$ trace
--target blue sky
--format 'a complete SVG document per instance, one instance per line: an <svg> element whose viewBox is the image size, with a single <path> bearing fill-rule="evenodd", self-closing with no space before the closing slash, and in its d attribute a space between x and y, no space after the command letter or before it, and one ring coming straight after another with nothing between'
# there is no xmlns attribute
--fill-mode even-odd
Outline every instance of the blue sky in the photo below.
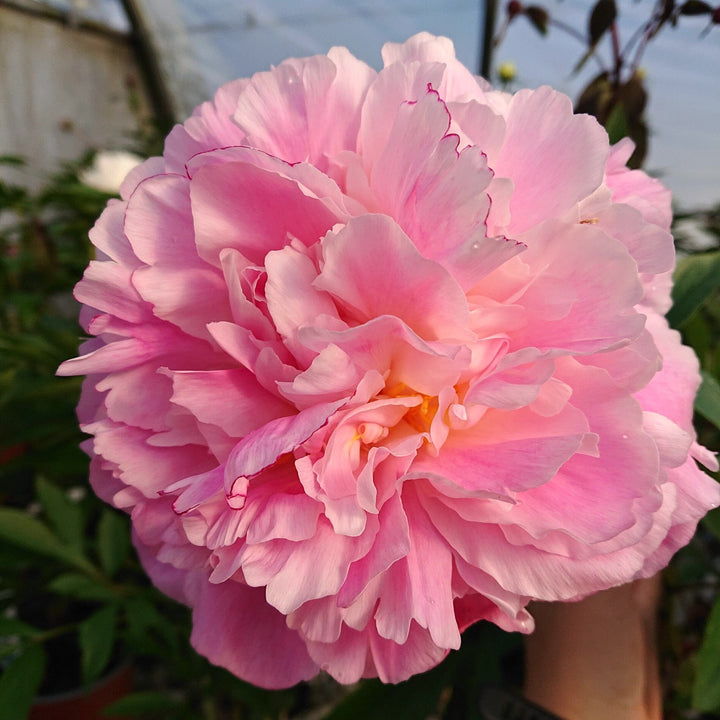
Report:
<svg viewBox="0 0 720 720"><path fill-rule="evenodd" d="M214 0L182 0L191 39L211 87L229 79L266 69L288 56L325 52L333 45L344 45L371 65L378 66L382 44L387 40L400 41L422 29L452 37L459 58L472 69L478 66L481 13L481 2L474 0L307 0L301 4L293 0L243 0L231 3ZM674 191L677 204L684 208L703 207L720 201L720 27L716 27L704 39L698 39L706 18L682 18L677 28L664 30L649 46L642 64L647 73L650 101L647 113L652 134L646 169L661 176ZM570 72L584 48L576 40L553 28L544 39L521 17L512 26L496 55L497 61L512 60L518 67L518 85L533 87L548 83L574 97L596 70L593 62L576 78ZM626 40L648 16L654 2L619 0L621 37ZM581 0L544 3L556 17L584 32L591 2ZM609 58L609 47L600 48Z"/></svg>
<svg viewBox="0 0 720 720"><path fill-rule="evenodd" d="M379 67L381 46L387 41L402 41L421 29L453 39L459 59L474 70L478 69L482 0L250 0L144 0L147 7L164 23L167 45L180 48L178 64L191 65L199 77L185 87L192 87L193 103L210 96L216 87L231 79L264 70L290 56L301 56L326 52L332 45L344 45L372 66ZM652 133L646 170L659 175L673 189L677 205L688 210L720 203L720 26L716 26L704 39L698 39L707 19L683 17L677 28L664 30L649 46L641 66L646 70L650 99L647 114ZM496 61L511 60L518 66L518 88L550 84L574 98L597 70L591 61L579 76L571 77L571 70L584 49L576 40L553 28L545 39L539 36L524 18L517 19L496 54ZM553 16L584 32L592 0L528 0L546 6ZM625 42L648 16L655 0L617 0L620 11L620 33ZM54 0L60 4L110 9L117 14L119 3L114 0ZM600 48L609 59L609 46ZM501 15L506 3L500 0Z"/></svg>

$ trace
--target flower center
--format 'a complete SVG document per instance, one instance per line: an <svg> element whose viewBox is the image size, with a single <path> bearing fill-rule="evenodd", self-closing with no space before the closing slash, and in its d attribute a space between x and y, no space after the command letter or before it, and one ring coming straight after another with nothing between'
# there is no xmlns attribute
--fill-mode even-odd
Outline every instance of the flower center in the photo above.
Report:
<svg viewBox="0 0 720 720"><path fill-rule="evenodd" d="M412 427L420 433L429 433L431 425L439 406L438 397L432 396L420 395L422 403L409 409L405 415L404 418Z"/></svg>

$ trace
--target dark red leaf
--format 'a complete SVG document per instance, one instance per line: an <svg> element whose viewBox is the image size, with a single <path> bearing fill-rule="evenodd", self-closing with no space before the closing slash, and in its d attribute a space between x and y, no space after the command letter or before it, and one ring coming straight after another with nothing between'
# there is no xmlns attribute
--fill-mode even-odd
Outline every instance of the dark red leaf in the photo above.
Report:
<svg viewBox="0 0 720 720"><path fill-rule="evenodd" d="M618 98L622 104L626 114L629 123L633 125L641 121L647 102L647 93L641 75L634 73L628 81L619 88L618 93Z"/></svg>
<svg viewBox="0 0 720 720"><path fill-rule="evenodd" d="M581 93L575 105L575 112L589 114L597 118L601 124L604 124L607 116L608 109L613 97L612 86L607 72L602 72L591 81Z"/></svg>
<svg viewBox="0 0 720 720"><path fill-rule="evenodd" d="M599 41L604 34L611 26L616 19L617 15L617 10L615 0L598 0L592 10L589 22L589 41L590 47L594 47Z"/></svg>
<svg viewBox="0 0 720 720"><path fill-rule="evenodd" d="M507 14L509 19L513 19L517 15L522 13L524 9L522 3L517 0L510 0L507 5Z"/></svg>
<svg viewBox="0 0 720 720"><path fill-rule="evenodd" d="M547 31L549 19L549 14L547 10L540 6L529 6L525 8L525 14L536 29L543 35L547 34Z"/></svg>
<svg viewBox="0 0 720 720"><path fill-rule="evenodd" d="M674 0L663 0L663 4L661 16L661 21L664 22L671 18L674 12L676 4Z"/></svg>
<svg viewBox="0 0 720 720"><path fill-rule="evenodd" d="M698 15L711 14L715 11L712 6L702 0L687 0L679 7L679 13L682 15L694 16Z"/></svg>

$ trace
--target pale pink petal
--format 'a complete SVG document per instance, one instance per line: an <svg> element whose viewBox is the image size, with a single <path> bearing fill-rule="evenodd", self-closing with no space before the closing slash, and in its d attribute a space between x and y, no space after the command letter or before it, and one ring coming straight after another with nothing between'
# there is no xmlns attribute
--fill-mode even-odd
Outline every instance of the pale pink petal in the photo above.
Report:
<svg viewBox="0 0 720 720"><path fill-rule="evenodd" d="M340 348L333 344L329 344L316 355L307 370L300 373L290 382L278 382L277 386L282 395L292 402L300 410L318 402L331 402L341 397L348 397L358 385L362 374L350 356Z"/></svg>
<svg viewBox="0 0 720 720"><path fill-rule="evenodd" d="M382 70L368 91L362 110L362 116L358 139L358 148L366 174L370 176L373 168L386 147L397 115L405 103L415 102L426 95L428 87L439 88L444 75L445 66L439 63L417 63L405 64L395 63Z"/></svg>
<svg viewBox="0 0 720 720"><path fill-rule="evenodd" d="M375 614L376 626L379 635L400 644L407 642L412 620L427 630L436 646L442 648L459 648L460 636L453 610L451 586L452 576L452 553L434 528L414 493L409 490L403 493L403 505L407 514L410 540L410 549L405 558L394 563L383 576L383 591Z"/></svg>
<svg viewBox="0 0 720 720"><path fill-rule="evenodd" d="M165 594L177 601L183 603L187 603L187 597L185 593L185 585L188 572L158 561L153 548L149 547L138 538L136 533L133 533L133 543L143 567L157 587Z"/></svg>
<svg viewBox="0 0 720 720"><path fill-rule="evenodd" d="M306 641L308 652L316 663L340 683L348 684L355 683L363 677L375 676L375 672L367 673L369 646L366 634L343 626L341 634L337 641L333 643L326 643L310 640Z"/></svg>
<svg viewBox="0 0 720 720"><path fill-rule="evenodd" d="M132 284L132 278L134 270L110 261L91 261L86 270L81 281L77 284L74 294L76 300L101 312L109 312L124 320L133 323L139 323L148 322L152 317L152 307L144 301Z"/></svg>
<svg viewBox="0 0 720 720"><path fill-rule="evenodd" d="M620 346L639 336L643 329L645 319L632 308L643 296L635 265L625 248L592 225L568 225L545 224L528 242L528 249L521 258L532 267L536 262L540 264L539 273L521 297L528 314L526 327L512 336L524 347L537 347L541 349L560 348L585 354ZM601 274L583 260L590 251L606 271ZM549 264L553 256L558 258L558 262Z"/></svg>
<svg viewBox="0 0 720 720"><path fill-rule="evenodd" d="M196 154L217 148L243 144L245 137L243 132L233 121L232 117L240 95L250 81L246 79L239 79L222 86L217 92L213 100L202 104L195 110L192 116L181 125L176 125L166 139L164 155L169 172L184 173L186 161Z"/></svg>
<svg viewBox="0 0 720 720"><path fill-rule="evenodd" d="M139 266L141 262L136 257L124 233L125 214L127 203L112 198L103 211L100 217L89 233L89 237L96 249L96 260L110 259L129 269Z"/></svg>
<svg viewBox="0 0 720 720"><path fill-rule="evenodd" d="M626 163L634 149L634 144L626 137L611 148L607 164L606 182L612 193L612 200L617 203L625 203L640 211L646 221L666 230L670 229L672 219L671 192L656 178L652 178L641 170L631 170L626 167Z"/></svg>
<svg viewBox="0 0 720 720"><path fill-rule="evenodd" d="M609 149L605 130L589 115L574 115L571 100L546 86L535 91L522 90L513 96L506 117L506 131L502 149L490 166L497 176L512 178L514 190L510 203L512 219L506 232L518 234L545 220L562 214L591 193L603 182Z"/></svg>

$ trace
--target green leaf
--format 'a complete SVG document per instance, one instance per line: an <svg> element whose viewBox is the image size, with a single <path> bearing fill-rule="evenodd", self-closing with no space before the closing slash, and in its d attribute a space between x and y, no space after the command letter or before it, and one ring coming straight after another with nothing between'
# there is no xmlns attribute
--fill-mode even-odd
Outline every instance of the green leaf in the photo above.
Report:
<svg viewBox="0 0 720 720"><path fill-rule="evenodd" d="M9 618L0 616L0 637L16 636L32 638L40 634L40 630L22 621L15 618Z"/></svg>
<svg viewBox="0 0 720 720"><path fill-rule="evenodd" d="M120 568L127 557L131 546L129 528L125 516L116 511L105 507L100 519L98 529L98 550L102 566L109 577L113 577Z"/></svg>
<svg viewBox="0 0 720 720"><path fill-rule="evenodd" d="M79 626L79 638L82 660L82 676L85 683L91 682L102 674L110 660L115 642L117 618L117 608L111 605L100 610Z"/></svg>
<svg viewBox="0 0 720 720"><path fill-rule="evenodd" d="M586 51L580 59L573 68L572 75L577 75L584 66L589 59L595 53L595 48L591 47L590 49Z"/></svg>
<svg viewBox="0 0 720 720"><path fill-rule="evenodd" d="M695 679L692 691L692 706L694 710L710 712L720 710L720 599L718 599L712 610L707 624L703 641L697 657L697 666Z"/></svg>
<svg viewBox="0 0 720 720"><path fill-rule="evenodd" d="M672 327L679 328L701 306L720 285L720 250L693 255L685 258L679 263L674 276L675 284L672 292L674 304L666 316Z"/></svg>
<svg viewBox="0 0 720 720"><path fill-rule="evenodd" d="M12 508L0 508L0 538L16 545L40 554L58 559L86 570L93 570L92 566L81 554L69 547L41 521L35 518L25 511Z"/></svg>
<svg viewBox="0 0 720 720"><path fill-rule="evenodd" d="M384 685L377 680L364 681L359 688L341 701L323 720L364 720L371 717L375 720L414 720L432 715L444 686L429 681L424 676L417 676L397 685Z"/></svg>
<svg viewBox="0 0 720 720"><path fill-rule="evenodd" d="M702 520L703 525L713 533L718 540L720 540L720 508L716 508L709 512Z"/></svg>
<svg viewBox="0 0 720 720"><path fill-rule="evenodd" d="M720 428L720 384L716 378L706 371L701 371L702 382L695 400L695 410L718 428Z"/></svg>
<svg viewBox="0 0 720 720"><path fill-rule="evenodd" d="M82 511L80 506L72 501L64 491L41 477L37 481L36 486L37 494L45 512L58 535L62 540L75 550L82 554L84 526Z"/></svg>
<svg viewBox="0 0 720 720"><path fill-rule="evenodd" d="M15 544L34 551L55 556L59 539L51 530L39 520L24 511L10 508L0 508L0 536Z"/></svg>
<svg viewBox="0 0 720 720"><path fill-rule="evenodd" d="M18 156L10 155L0 155L0 164L9 165L21 166L25 165L25 161L22 157Z"/></svg>
<svg viewBox="0 0 720 720"><path fill-rule="evenodd" d="M460 705L455 716L468 720L474 720L479 714L475 695L469 696L463 675L467 671L473 692L478 689L479 684L497 679L488 675L483 664L498 662L503 639L511 634L504 634L496 628L489 629L479 623L464 634L462 649L452 653L439 665L427 672L395 685L384 685L378 680L363 681L358 689L348 695L325 716L322 720L366 720L369 716L376 720L415 720L432 716L444 716L443 707L448 699L448 694L452 695L451 704ZM491 637L499 642L485 642ZM464 704L462 694L470 702ZM487 650L493 648L493 653Z"/></svg>
<svg viewBox="0 0 720 720"><path fill-rule="evenodd" d="M127 620L126 642L142 654L154 654L161 656L178 651L179 643L184 636L182 628L168 618L166 614L161 613L153 603L142 597L129 597L125 603L125 613Z"/></svg>
<svg viewBox="0 0 720 720"><path fill-rule="evenodd" d="M606 129L608 133L610 144L614 144L629 134L629 126L625 109L621 103L617 103L613 108L606 122Z"/></svg>
<svg viewBox="0 0 720 720"><path fill-rule="evenodd" d="M72 597L83 600L96 601L109 601L117 599L117 595L109 588L92 578L82 574L76 573L68 573L57 576L53 581L48 584L48 588L52 591L60 595Z"/></svg>
<svg viewBox="0 0 720 720"><path fill-rule="evenodd" d="M0 676L0 706L3 720L25 720L42 681L45 667L45 656L42 646L33 643L27 647L24 653L6 667Z"/></svg>
<svg viewBox="0 0 720 720"><path fill-rule="evenodd" d="M145 691L130 694L110 704L103 709L102 714L109 717L120 716L128 716L132 717L153 714L175 708L181 704L180 700L171 697L161 692Z"/></svg>

